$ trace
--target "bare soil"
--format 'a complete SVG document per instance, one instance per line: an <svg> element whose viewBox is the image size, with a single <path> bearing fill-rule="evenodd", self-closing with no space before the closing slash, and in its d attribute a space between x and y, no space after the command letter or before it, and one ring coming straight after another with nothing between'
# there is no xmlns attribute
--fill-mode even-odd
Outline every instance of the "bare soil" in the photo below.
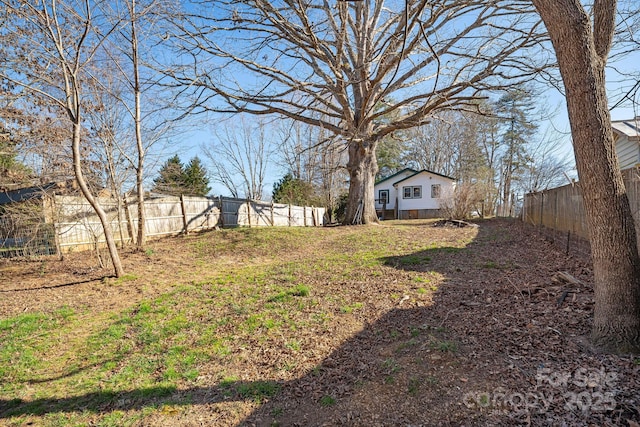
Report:
<svg viewBox="0 0 640 427"><path fill-rule="evenodd" d="M331 266L306 279L322 304L329 304L330 296L347 294L363 308L347 313L337 312L325 326L295 331L295 339L303 343L304 352L264 345L257 337L240 345L224 369L240 378L233 390L265 380L276 381L280 390L268 399L253 399L226 388L217 365L201 365L198 379L179 388L170 399L181 404L165 406L144 416L136 425L228 426L232 425L287 426L503 426L520 425L551 426L637 426L640 421L640 360L636 356L603 354L590 346L588 338L593 309L592 271L589 259L569 257L530 227L516 221L492 220L479 222L479 228L433 227L430 222L403 222L379 227L401 227L416 239L439 243L439 250L417 250L407 262L406 256L389 257L383 267L358 271L337 281L331 275ZM150 243L152 254L124 252L125 269L136 277L115 287L108 271L97 267L95 253L67 255L64 260L0 261L0 319L34 311L50 311L63 305L98 312L123 310L149 298L169 292L176 286L206 277L210 264L180 256L182 245L193 245L193 240L178 237ZM323 230L325 238L291 250L276 248L274 254L255 249L207 254L218 269L267 262L307 262L322 250L334 249L337 236L352 233L357 237L357 230L349 227ZM143 404L119 396L108 410L138 411ZM580 282L572 284L553 280L558 272L567 272ZM25 415L20 422L33 425L44 423L43 417ZM420 275L434 277L432 284L415 282ZM473 241L462 250L455 243L473 236ZM432 286L434 290L423 295L418 290ZM335 302L325 310L336 312Z"/></svg>

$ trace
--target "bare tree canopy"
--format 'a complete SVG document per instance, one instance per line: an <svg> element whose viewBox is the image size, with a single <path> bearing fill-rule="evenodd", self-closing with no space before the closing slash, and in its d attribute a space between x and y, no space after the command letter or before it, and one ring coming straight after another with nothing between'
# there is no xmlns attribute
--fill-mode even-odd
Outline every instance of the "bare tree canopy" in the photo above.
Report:
<svg viewBox="0 0 640 427"><path fill-rule="evenodd" d="M115 30L115 25L106 25L103 32L97 30L106 17L98 13L97 2L86 0L69 1L43 0L29 2L14 0L0 1L3 25L0 34L0 54L5 58L0 68L0 76L4 84L42 100L44 104L65 114L68 120L73 168L76 180L84 196L91 205L100 219L116 276L122 276L124 272L106 214L95 194L89 186L86 177L88 173L85 160L87 150L83 143L83 127L85 110L91 105L87 87L93 77L90 72L90 64L107 37Z"/></svg>
<svg viewBox="0 0 640 427"><path fill-rule="evenodd" d="M212 129L214 139L201 147L205 155L209 159L212 170L212 180L222 185L230 192L233 197L243 197L253 200L262 200L268 164L272 151L267 137L268 125L262 121L252 122L249 117L240 116L234 123L222 122Z"/></svg>
<svg viewBox="0 0 640 427"><path fill-rule="evenodd" d="M229 0L200 2L186 9L193 12L177 21L172 39L182 67L171 74L191 94L191 111L244 112L254 114L276 114L322 128L342 138L348 149L350 182L347 223L376 222L373 188L377 167L375 148L381 138L394 132L427 123L432 112L445 109L473 109L486 92L530 79L545 70L552 55L541 47L541 24L529 1L508 1L450 0L435 2L425 0L336 2L316 0L302 2L257 0L240 3Z"/></svg>

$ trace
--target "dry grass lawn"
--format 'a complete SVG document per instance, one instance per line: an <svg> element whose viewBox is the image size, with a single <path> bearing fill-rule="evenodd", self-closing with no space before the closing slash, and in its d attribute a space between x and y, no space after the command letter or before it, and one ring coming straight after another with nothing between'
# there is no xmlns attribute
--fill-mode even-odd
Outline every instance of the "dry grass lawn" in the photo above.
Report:
<svg viewBox="0 0 640 427"><path fill-rule="evenodd" d="M640 420L640 358L598 354L587 341L593 306L590 263L587 259L570 258L518 221L490 220L468 228L433 227L432 221L394 221L368 227L238 229L215 231L151 242L146 253L123 252L127 275L119 279L108 277L109 271L98 268L95 253L70 254L65 260L1 261L0 267L0 424L11 426L127 426L344 425L348 426L523 425L636 425ZM551 280L559 270L579 278L581 285L572 287Z"/></svg>

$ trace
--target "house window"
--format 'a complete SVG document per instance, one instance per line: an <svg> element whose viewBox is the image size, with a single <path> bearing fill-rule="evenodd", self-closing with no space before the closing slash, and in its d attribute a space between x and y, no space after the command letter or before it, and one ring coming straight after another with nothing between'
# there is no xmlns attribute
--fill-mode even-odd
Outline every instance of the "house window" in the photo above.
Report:
<svg viewBox="0 0 640 427"><path fill-rule="evenodd" d="M388 204L389 202L389 190L379 190L379 195L378 200L379 204L384 205Z"/></svg>
<svg viewBox="0 0 640 427"><path fill-rule="evenodd" d="M433 184L435 185L431 185L431 198L439 198L441 195L441 185L439 184Z"/></svg>
<svg viewBox="0 0 640 427"><path fill-rule="evenodd" d="M422 186L405 186L407 187L403 187L403 198L406 199L418 199L422 197Z"/></svg>

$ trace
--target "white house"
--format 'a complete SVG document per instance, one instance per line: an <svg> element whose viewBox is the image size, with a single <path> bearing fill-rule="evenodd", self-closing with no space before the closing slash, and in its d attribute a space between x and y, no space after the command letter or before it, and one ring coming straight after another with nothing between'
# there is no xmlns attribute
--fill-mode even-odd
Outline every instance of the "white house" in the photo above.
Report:
<svg viewBox="0 0 640 427"><path fill-rule="evenodd" d="M639 137L640 131L640 117L636 117L635 119L612 121L612 125L616 147L616 152L621 170L640 166L640 141Z"/></svg>
<svg viewBox="0 0 640 427"><path fill-rule="evenodd" d="M387 219L405 219L432 218L441 216L440 209L440 198L447 194L451 194L455 186L455 179L427 170L418 171L407 168L377 182L374 187L376 202L376 209L380 218Z"/></svg>

